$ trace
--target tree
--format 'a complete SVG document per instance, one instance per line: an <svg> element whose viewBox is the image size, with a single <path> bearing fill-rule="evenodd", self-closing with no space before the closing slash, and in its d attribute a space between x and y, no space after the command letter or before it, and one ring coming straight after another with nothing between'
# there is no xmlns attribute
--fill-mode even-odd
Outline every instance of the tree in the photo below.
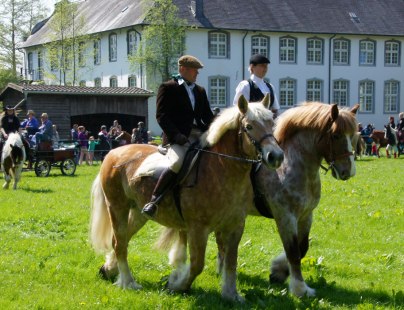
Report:
<svg viewBox="0 0 404 310"><path fill-rule="evenodd" d="M178 8L173 4L172 0L156 0L153 7L149 10L144 21L147 25L142 33L142 38L135 54L129 57L132 68L136 68L143 64L145 65L147 76L154 76L154 80L156 84L161 80L163 81L168 80L176 67L176 61L185 49L185 32L187 24L187 20L179 18L178 13ZM149 85L152 88L157 85Z"/></svg>
<svg viewBox="0 0 404 310"><path fill-rule="evenodd" d="M12 83L13 82L15 83L19 81L19 80L15 73L16 72L11 69L0 69L0 92L6 87L8 83Z"/></svg>
<svg viewBox="0 0 404 310"><path fill-rule="evenodd" d="M22 64L22 54L17 53L18 43L23 41L29 34L36 23L45 18L46 11L42 5L40 0L3 0L0 4L0 63L4 68L8 68L17 74L17 66Z"/></svg>
<svg viewBox="0 0 404 310"><path fill-rule="evenodd" d="M46 44L47 52L47 62L50 66L50 70L47 71L48 77L54 80L59 80L59 84L70 85L76 85L78 71L78 67L84 67L83 60L87 58L82 55L87 50L87 46L89 41L84 31L85 20L84 16L79 14L78 9L78 4L67 0L62 0L56 5L54 14L49 21L49 27L51 31L49 38L50 43ZM58 74L51 73L58 72Z"/></svg>

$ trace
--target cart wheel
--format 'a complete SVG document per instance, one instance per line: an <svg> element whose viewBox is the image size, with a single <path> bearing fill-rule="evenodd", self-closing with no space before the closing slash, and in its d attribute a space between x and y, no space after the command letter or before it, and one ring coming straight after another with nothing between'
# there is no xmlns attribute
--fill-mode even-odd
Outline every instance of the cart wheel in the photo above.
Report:
<svg viewBox="0 0 404 310"><path fill-rule="evenodd" d="M62 163L60 167L61 171L63 175L72 175L75 173L76 169L76 165L73 159L65 159Z"/></svg>
<svg viewBox="0 0 404 310"><path fill-rule="evenodd" d="M41 177L46 177L49 175L51 168L51 163L48 161L44 160L40 160L36 162L35 163L34 168L36 176Z"/></svg>

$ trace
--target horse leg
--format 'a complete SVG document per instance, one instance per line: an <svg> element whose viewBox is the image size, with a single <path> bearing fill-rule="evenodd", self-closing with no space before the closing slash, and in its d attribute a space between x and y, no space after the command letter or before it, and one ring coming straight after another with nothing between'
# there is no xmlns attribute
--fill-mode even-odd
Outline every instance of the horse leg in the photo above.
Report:
<svg viewBox="0 0 404 310"><path fill-rule="evenodd" d="M102 278L106 280L114 281L119 274L118 263L116 255L114 251L113 251L106 255L106 261L100 269L99 273ZM129 217L128 229L128 233L127 240L129 240L144 226L147 221L142 215L141 217L139 212L137 217L133 216L131 211ZM130 210L137 210L135 207Z"/></svg>
<svg viewBox="0 0 404 310"><path fill-rule="evenodd" d="M113 229L114 235L113 240L114 242L113 247L117 262L119 273L118 279L114 284L124 289L140 289L142 288L134 279L131 273L128 263L127 258L127 254L129 238L128 227L129 208L129 204L127 201L123 203L117 203L113 205L108 205L109 212L111 217L111 221Z"/></svg>
<svg viewBox="0 0 404 310"><path fill-rule="evenodd" d="M14 177L14 182L13 189L15 190L17 189L17 185L21 178L22 169L22 165L24 164L19 164L18 167L15 168Z"/></svg>
<svg viewBox="0 0 404 310"><path fill-rule="evenodd" d="M9 187L9 185L11 181L11 176L8 172L4 171L4 175L5 183L3 185L3 189L8 189Z"/></svg>
<svg viewBox="0 0 404 310"><path fill-rule="evenodd" d="M298 224L296 219L293 215L283 216L283 219L276 219L277 226L279 231L289 265L289 271L291 278L289 286L291 293L297 296L302 296L306 295L311 296L315 296L315 291L308 286L305 282L301 270L301 260L303 257L300 248L302 248L306 254L308 247L308 233L299 238L298 231ZM285 258L281 255L276 259L271 267L271 283L275 279L281 280L285 273Z"/></svg>
<svg viewBox="0 0 404 310"><path fill-rule="evenodd" d="M189 247L190 257L190 265L182 270L176 270L171 274L167 285L168 289L178 292L185 292L189 291L193 282L198 275L203 271L204 265L205 254L207 243L209 233L206 228L195 225L190 225L191 228L188 232Z"/></svg>
<svg viewBox="0 0 404 310"><path fill-rule="evenodd" d="M186 263L187 259L187 232L183 231L178 231L179 237L174 244L170 250L169 255L169 264L176 268L171 274L169 282L177 282L187 271L187 267Z"/></svg>
<svg viewBox="0 0 404 310"><path fill-rule="evenodd" d="M240 223L242 224L237 225L237 228L229 233L225 232L221 232L220 235L221 242L223 242L223 254L222 279L223 280L222 287L222 297L229 300L235 301L244 302L244 298L238 294L236 285L237 273L236 274L237 269L238 247L240 241L244 230L244 223Z"/></svg>
<svg viewBox="0 0 404 310"><path fill-rule="evenodd" d="M220 274L223 272L224 260L224 255L225 251L224 247L224 243L222 239L222 236L220 232L216 232L215 234L216 238L216 243L218 248L217 261L217 273Z"/></svg>

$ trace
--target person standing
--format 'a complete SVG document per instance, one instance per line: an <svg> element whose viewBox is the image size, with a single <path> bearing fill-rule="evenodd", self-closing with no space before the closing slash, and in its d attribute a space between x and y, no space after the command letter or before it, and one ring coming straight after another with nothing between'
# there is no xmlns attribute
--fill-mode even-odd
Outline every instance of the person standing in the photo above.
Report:
<svg viewBox="0 0 404 310"><path fill-rule="evenodd" d="M98 138L99 144L98 144L100 156L101 163L103 161L107 153L110 151L111 147L106 125L102 125L98 134Z"/></svg>
<svg viewBox="0 0 404 310"><path fill-rule="evenodd" d="M199 70L204 67L201 62L195 57L190 55L184 55L178 59L178 64L179 76L169 81L162 83L159 88L156 102L157 106L156 113L156 119L163 131L163 144L170 144L167 154L170 165L160 176L154 189L150 202L144 206L142 213L148 217L152 217L156 214L158 206L157 205L164 195L175 183L177 175L182 165L186 153L191 143L197 140L203 132L207 130L214 117L204 88L195 84Z"/></svg>
<svg viewBox="0 0 404 310"><path fill-rule="evenodd" d="M78 139L80 146L80 152L79 163L77 164L81 165L84 158L88 166L89 164L88 144L88 137L84 126L79 126L78 129L79 130Z"/></svg>
<svg viewBox="0 0 404 310"><path fill-rule="evenodd" d="M271 110L274 114L274 118L276 118L279 109L279 105L274 89L273 85L265 81L264 79L268 71L268 67L270 63L269 59L263 55L255 54L250 58L249 65L249 72L252 74L248 80L244 80L239 83L236 89L235 96L233 101L233 105L237 105L240 96L243 95L247 101L252 102L256 102L261 101L264 97L269 92L272 105Z"/></svg>

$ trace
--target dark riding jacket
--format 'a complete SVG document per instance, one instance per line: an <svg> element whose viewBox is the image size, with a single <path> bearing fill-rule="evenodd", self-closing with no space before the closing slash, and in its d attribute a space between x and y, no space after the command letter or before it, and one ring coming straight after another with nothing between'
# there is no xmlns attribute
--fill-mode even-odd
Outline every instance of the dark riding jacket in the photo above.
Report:
<svg viewBox="0 0 404 310"><path fill-rule="evenodd" d="M213 113L210 107L206 92L204 88L196 84L193 91L195 98L195 108L193 109L191 102L184 84L179 85L178 81L174 79L160 85L158 92L156 103L157 103L156 118L158 123L163 131L163 144L170 143L176 143L175 138L179 132L188 138L194 125L203 132L207 130L214 117Z"/></svg>
<svg viewBox="0 0 404 310"><path fill-rule="evenodd" d="M20 122L17 116L13 115L10 116L5 114L1 120L1 126L7 134L11 133L12 132L18 132L20 127Z"/></svg>

